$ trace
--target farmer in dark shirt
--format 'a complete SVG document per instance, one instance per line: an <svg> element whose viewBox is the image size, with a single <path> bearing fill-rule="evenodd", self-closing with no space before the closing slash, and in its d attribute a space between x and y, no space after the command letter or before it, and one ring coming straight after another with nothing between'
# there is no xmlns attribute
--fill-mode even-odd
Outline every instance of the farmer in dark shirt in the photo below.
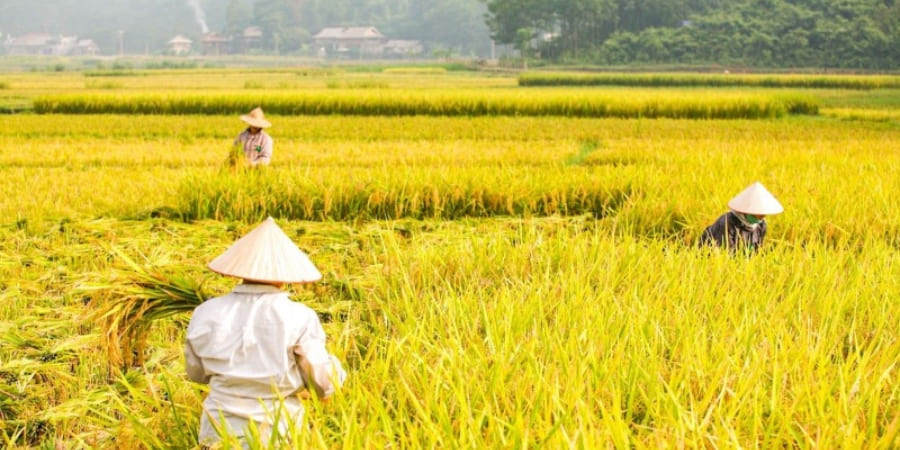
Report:
<svg viewBox="0 0 900 450"><path fill-rule="evenodd" d="M714 245L726 248L732 252L740 249L754 254L763 243L767 230L766 216L783 212L783 208L776 198L758 182L755 182L728 202L728 206L731 210L718 218L715 223L706 228L700 238L700 245Z"/></svg>

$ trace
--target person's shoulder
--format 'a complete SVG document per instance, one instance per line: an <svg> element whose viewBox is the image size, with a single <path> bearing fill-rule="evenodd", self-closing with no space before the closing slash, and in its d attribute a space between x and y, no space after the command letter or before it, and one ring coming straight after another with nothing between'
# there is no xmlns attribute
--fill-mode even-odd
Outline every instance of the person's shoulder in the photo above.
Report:
<svg viewBox="0 0 900 450"><path fill-rule="evenodd" d="M292 326L299 327L305 327L312 323L319 322L319 317L315 310L304 304L290 299L286 296L273 303L276 312L281 321Z"/></svg>
<svg viewBox="0 0 900 450"><path fill-rule="evenodd" d="M732 216L733 212L729 211L722 214L717 218L716 223L723 224L727 221L735 220Z"/></svg>
<svg viewBox="0 0 900 450"><path fill-rule="evenodd" d="M283 296L279 296L273 304L278 309L292 315L301 316L316 315L315 311L311 308L304 304L290 299L286 292Z"/></svg>
<svg viewBox="0 0 900 450"><path fill-rule="evenodd" d="M191 322L199 322L207 320L211 317L214 317L221 304L227 300L227 295L207 299L195 307L192 313Z"/></svg>
<svg viewBox="0 0 900 450"><path fill-rule="evenodd" d="M229 293L215 297L210 298L204 301L195 307L195 312L199 310L215 309L219 305L223 303L228 301L228 297L231 295L230 291Z"/></svg>

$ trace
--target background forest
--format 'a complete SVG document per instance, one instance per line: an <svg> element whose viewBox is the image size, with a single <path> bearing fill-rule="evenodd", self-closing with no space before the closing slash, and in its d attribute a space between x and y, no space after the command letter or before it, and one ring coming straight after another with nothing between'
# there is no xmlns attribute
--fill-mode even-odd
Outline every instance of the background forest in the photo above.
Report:
<svg viewBox="0 0 900 450"><path fill-rule="evenodd" d="M894 70L900 66L900 2L893 0L46 0L3 0L0 4L0 31L4 38L35 31L76 35L92 39L110 54L118 45L118 30L124 31L124 51L132 53L159 53L171 37L179 33L196 39L208 30L230 35L252 24L263 27L265 51L292 54L310 53L311 36L328 26L373 26L390 38L422 40L429 55L446 54L462 57L491 57L491 39L536 62L591 64L723 64L753 67L797 67Z"/></svg>

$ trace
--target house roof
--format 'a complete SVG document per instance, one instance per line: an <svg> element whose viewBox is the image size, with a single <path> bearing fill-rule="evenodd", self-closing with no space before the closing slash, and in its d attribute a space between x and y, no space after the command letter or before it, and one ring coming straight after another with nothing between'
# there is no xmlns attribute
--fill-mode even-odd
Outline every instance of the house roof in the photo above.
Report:
<svg viewBox="0 0 900 450"><path fill-rule="evenodd" d="M316 39L362 39L371 38L380 39L385 37L374 27L328 27L322 29L320 32L313 36Z"/></svg>
<svg viewBox="0 0 900 450"><path fill-rule="evenodd" d="M177 44L175 43L189 44L193 42L193 41L181 35L176 35L175 37L168 41L168 44Z"/></svg>
<svg viewBox="0 0 900 450"><path fill-rule="evenodd" d="M261 29L257 26L249 26L243 30L243 36L247 38L256 37L261 37L263 33Z"/></svg>
<svg viewBox="0 0 900 450"><path fill-rule="evenodd" d="M215 32L211 32L204 35L202 41L205 43L226 42L230 40L230 38L221 35Z"/></svg>
<svg viewBox="0 0 900 450"><path fill-rule="evenodd" d="M26 33L26 34L13 38L12 39L12 44L18 46L42 46L48 44L54 37L48 33Z"/></svg>

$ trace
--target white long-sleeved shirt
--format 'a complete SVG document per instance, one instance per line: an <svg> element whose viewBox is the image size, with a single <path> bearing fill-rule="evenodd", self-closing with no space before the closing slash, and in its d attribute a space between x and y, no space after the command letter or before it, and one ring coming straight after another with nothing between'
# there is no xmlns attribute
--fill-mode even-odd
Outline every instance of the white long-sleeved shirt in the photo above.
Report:
<svg viewBox="0 0 900 450"><path fill-rule="evenodd" d="M207 300L194 310L187 332L187 342L185 348L186 370L190 380L210 384L209 394L203 403L204 413L201 422L201 441L214 441L219 439L215 435L209 436L212 428L203 422L223 417L253 420L260 423L272 423L271 412L275 410L280 397L284 400L281 420L301 420L303 407L296 395L305 385L296 357L302 356L311 366L310 382L328 397L342 384L346 375L339 361L327 352L325 345L326 336L316 313L307 306L290 300L287 293L273 286L262 284L239 284L227 295Z"/></svg>

